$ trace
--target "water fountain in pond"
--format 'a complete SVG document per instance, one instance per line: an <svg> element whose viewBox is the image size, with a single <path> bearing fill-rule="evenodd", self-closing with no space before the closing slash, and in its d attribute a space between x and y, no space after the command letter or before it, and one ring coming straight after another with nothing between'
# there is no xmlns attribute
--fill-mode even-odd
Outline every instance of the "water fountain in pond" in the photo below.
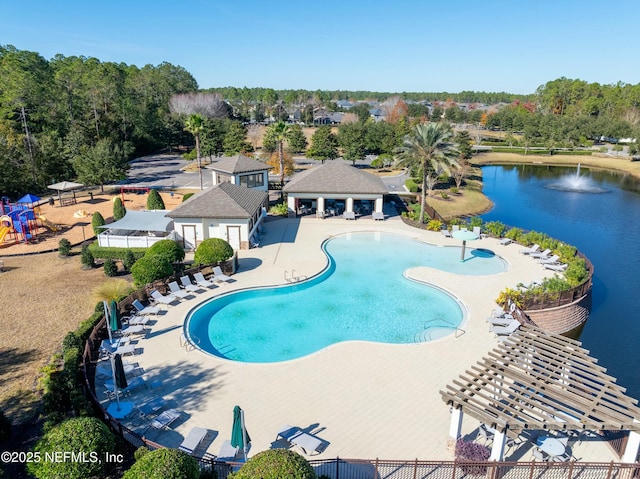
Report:
<svg viewBox="0 0 640 479"><path fill-rule="evenodd" d="M591 179L580 174L580 165L579 163L575 174L565 176L558 181L547 185L547 188L563 191L585 193L603 193L609 191L596 185L595 185Z"/></svg>

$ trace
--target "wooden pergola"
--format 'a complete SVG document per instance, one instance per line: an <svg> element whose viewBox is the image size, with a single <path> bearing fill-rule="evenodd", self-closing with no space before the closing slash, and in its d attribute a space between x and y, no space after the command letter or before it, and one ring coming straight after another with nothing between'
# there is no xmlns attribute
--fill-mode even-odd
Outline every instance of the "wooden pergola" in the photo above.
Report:
<svg viewBox="0 0 640 479"><path fill-rule="evenodd" d="M625 395L625 389L617 384L578 341L528 325L523 325L519 330L508 337L480 361L470 367L440 393L444 401L452 407L451 437L456 439L460 436L463 414L465 413L498 431L494 440L491 459L502 460L507 435L518 435L524 430L605 431L630 431L630 435L622 458L623 462L635 462L640 444L640 409L637 405L637 400Z"/></svg>

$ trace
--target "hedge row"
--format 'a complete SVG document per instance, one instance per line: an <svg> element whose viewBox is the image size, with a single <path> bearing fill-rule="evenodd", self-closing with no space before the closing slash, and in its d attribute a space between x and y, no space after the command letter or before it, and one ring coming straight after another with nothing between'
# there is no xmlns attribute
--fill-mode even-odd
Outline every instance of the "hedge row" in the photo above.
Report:
<svg viewBox="0 0 640 479"><path fill-rule="evenodd" d="M554 154L557 155L592 156L592 150L564 150L552 149L554 150L544 149L542 150L538 149L534 150L530 149L526 150L525 148L521 147L516 147L498 146L493 146L491 151L498 153L502 152L509 153L521 154L542 155L550 155Z"/></svg>
<svg viewBox="0 0 640 479"><path fill-rule="evenodd" d="M127 251L129 250L133 253L136 260L140 259L146 252L148 248L130 248L108 247L99 246L98 242L96 241L89 245L89 249L93 255L94 258L99 259L103 259L124 260Z"/></svg>

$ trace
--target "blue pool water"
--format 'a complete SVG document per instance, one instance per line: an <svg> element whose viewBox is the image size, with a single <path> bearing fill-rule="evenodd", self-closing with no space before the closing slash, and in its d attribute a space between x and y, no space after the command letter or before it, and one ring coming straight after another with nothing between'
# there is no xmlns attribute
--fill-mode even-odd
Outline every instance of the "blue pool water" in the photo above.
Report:
<svg viewBox="0 0 640 479"><path fill-rule="evenodd" d="M434 339L453 332L462 321L464 315L460 305L452 296L437 288L411 281L402 275L406 269L421 265L461 274L487 275L505 271L506 263L488 250L467 248L466 261L460 262L461 247L437 247L398 235L370 232L341 235L326 241L323 247L329 258L329 267L319 275L305 282L283 286L245 290L225 295L207 302L197 308L188 316L186 324L187 334L203 350L220 357L245 362L277 362L302 357L338 342L356 340L389 343L409 343Z"/></svg>

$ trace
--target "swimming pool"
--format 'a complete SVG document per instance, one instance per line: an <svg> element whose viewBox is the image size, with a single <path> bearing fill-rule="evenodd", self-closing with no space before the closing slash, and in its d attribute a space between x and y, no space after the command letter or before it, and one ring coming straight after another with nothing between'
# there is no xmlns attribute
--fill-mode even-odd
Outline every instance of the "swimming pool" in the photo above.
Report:
<svg viewBox="0 0 640 479"><path fill-rule="evenodd" d="M482 250L472 250L464 263L460 261L460 247L437 247L403 236L377 232L342 234L326 241L323 248L329 259L328 267L317 276L307 281L283 286L247 289L217 297L202 304L190 312L185 323L186 334L201 349L216 356L243 362L278 362L305 356L337 342L350 341L365 341L402 344L426 341L451 334L464 318L463 307L453 296L436 287L415 282L404 277L403 272L410 267L424 265L461 274L494 274L505 270L506 264L501 258Z"/></svg>

